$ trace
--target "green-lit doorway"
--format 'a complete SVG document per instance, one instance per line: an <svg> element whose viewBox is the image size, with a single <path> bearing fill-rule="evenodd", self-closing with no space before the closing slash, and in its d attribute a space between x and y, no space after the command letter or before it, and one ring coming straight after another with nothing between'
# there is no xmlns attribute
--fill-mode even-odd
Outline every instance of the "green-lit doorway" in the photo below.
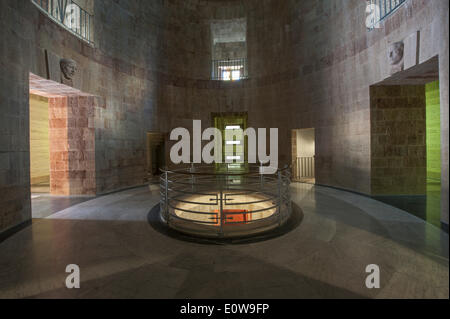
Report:
<svg viewBox="0 0 450 319"><path fill-rule="evenodd" d="M30 119L30 170L31 192L34 194L50 194L50 146L49 103L49 99L46 97L30 93L30 105L29 109Z"/></svg>
<svg viewBox="0 0 450 319"><path fill-rule="evenodd" d="M159 132L147 132L147 177L150 182L154 181L158 182L161 169L165 167L165 142L164 135Z"/></svg>
<svg viewBox="0 0 450 319"><path fill-rule="evenodd" d="M248 169L248 138L243 133L248 127L248 113L212 113L213 126L221 131L222 135L222 164L216 164L216 171L221 172L246 172Z"/></svg>
<svg viewBox="0 0 450 319"><path fill-rule="evenodd" d="M440 113L440 95L439 80L425 85L426 99L426 143L427 175L426 182L427 180L426 190L427 194L426 209L426 220L431 223L438 226L440 224L441 200L441 136Z"/></svg>

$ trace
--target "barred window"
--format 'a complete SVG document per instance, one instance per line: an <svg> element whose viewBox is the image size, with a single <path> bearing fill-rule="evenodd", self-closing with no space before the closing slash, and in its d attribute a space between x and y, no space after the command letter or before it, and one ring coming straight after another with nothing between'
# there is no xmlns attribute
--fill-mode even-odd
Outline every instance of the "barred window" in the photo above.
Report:
<svg viewBox="0 0 450 319"><path fill-rule="evenodd" d="M369 19L367 27L370 29L375 29L380 27L380 22L384 20L406 2L408 0L367 0L367 13L370 13Z"/></svg>
<svg viewBox="0 0 450 319"><path fill-rule="evenodd" d="M234 81L243 79L247 78L247 63L246 59L235 59L231 60L215 60L212 62L213 66L213 74L212 76L213 80Z"/></svg>
<svg viewBox="0 0 450 319"><path fill-rule="evenodd" d="M32 0L32 2L53 20L74 34L86 41L92 44L93 42L93 15L89 14L86 10L72 0Z"/></svg>

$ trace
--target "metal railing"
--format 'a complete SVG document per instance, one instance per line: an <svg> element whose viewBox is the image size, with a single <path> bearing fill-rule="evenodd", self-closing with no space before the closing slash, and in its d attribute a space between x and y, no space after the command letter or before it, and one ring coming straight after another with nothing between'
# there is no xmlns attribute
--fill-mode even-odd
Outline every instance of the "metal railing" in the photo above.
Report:
<svg viewBox="0 0 450 319"><path fill-rule="evenodd" d="M315 158L313 157L297 157L295 162L293 176L294 174L293 179L296 180L307 179L316 177L315 176Z"/></svg>
<svg viewBox="0 0 450 319"><path fill-rule="evenodd" d="M247 59L242 58L240 59L218 60L212 60L212 80L233 81L244 79L248 78L248 74Z"/></svg>
<svg viewBox="0 0 450 319"><path fill-rule="evenodd" d="M161 219L171 227L179 231L193 235L217 238L227 238L253 235L276 228L284 224L290 216L292 210L289 187L291 174L289 166L272 174L260 174L259 166L249 167L248 171L243 173L216 173L214 166L206 166L187 169L165 170L161 176L161 200L160 204Z"/></svg>
<svg viewBox="0 0 450 319"><path fill-rule="evenodd" d="M367 0L368 5L370 5L373 20L371 22L371 27L367 27L371 30L379 27L380 23L395 11L408 0Z"/></svg>
<svg viewBox="0 0 450 319"><path fill-rule="evenodd" d="M93 38L92 34L93 30L92 26L93 22L93 15L90 14L84 9L72 0L32 0L32 2L48 15L51 19L63 26L63 27L89 43L93 44Z"/></svg>

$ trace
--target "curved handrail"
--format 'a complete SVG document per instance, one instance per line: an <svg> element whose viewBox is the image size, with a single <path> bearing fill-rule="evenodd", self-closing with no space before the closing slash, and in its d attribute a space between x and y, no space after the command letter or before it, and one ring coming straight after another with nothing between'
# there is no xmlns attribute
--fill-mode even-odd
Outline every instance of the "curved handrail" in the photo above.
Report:
<svg viewBox="0 0 450 319"><path fill-rule="evenodd" d="M256 176L264 175L269 176L277 174L279 172L285 172L290 170L290 166L287 165L283 168L276 168L276 172L272 174L262 174L259 170L261 168L267 169L272 167L266 166L250 165L246 166L250 169L257 169L259 171L237 172L230 171L224 172L218 172L215 170L215 166L205 165L196 166L176 169L171 170L167 168L160 168L161 173L176 174L188 175L203 176L247 176L258 175ZM213 170L208 173L196 171L199 169L203 169L205 168ZM196 170L192 170L193 167Z"/></svg>
<svg viewBox="0 0 450 319"><path fill-rule="evenodd" d="M277 169L273 174L266 174L260 171L260 166L252 165L246 166L247 171L230 172L216 171L216 165L197 166L174 169L162 169L163 174L160 179L161 209L161 217L169 226L184 232L212 236L222 237L244 235L251 233L256 234L265 230L275 228L283 224L290 215L291 210L289 189L290 181L290 173L289 166ZM210 227L199 229L199 225L209 225ZM236 228L230 227L230 225L241 225Z"/></svg>

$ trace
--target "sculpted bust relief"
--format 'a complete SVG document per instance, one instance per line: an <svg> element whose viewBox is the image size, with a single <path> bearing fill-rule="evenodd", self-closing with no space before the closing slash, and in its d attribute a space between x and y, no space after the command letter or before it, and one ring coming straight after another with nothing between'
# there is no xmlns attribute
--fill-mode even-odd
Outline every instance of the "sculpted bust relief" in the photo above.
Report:
<svg viewBox="0 0 450 319"><path fill-rule="evenodd" d="M64 59L64 58L60 60L60 66L62 75L61 80L62 83L68 85L72 86L73 85L73 81L72 81L76 73L77 69L77 64L74 60L70 59Z"/></svg>
<svg viewBox="0 0 450 319"><path fill-rule="evenodd" d="M402 42L398 42L394 43L389 46L388 55L388 61L390 65L390 74L392 75L396 73L404 70L404 43Z"/></svg>
<svg viewBox="0 0 450 319"><path fill-rule="evenodd" d="M403 59L404 53L404 43L402 42L396 42L391 45L389 49L389 56L388 56L390 64L392 65L396 65L400 63Z"/></svg>

